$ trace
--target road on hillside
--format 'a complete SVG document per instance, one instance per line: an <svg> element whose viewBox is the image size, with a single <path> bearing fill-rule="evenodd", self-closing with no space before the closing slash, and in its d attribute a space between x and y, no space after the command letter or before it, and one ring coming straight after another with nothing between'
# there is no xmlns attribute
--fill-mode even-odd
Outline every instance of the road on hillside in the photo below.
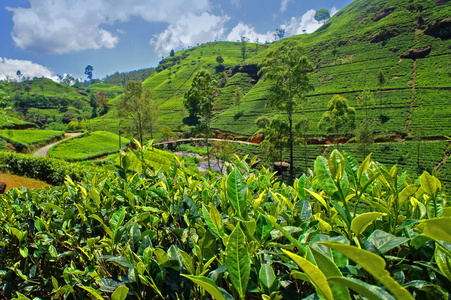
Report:
<svg viewBox="0 0 451 300"><path fill-rule="evenodd" d="M47 157L48 152L51 147L61 142L65 139L73 137L75 137L81 134L82 133L66 133L64 134L65 138L64 139L52 144L50 144L40 149L33 153L33 156L42 157Z"/></svg>

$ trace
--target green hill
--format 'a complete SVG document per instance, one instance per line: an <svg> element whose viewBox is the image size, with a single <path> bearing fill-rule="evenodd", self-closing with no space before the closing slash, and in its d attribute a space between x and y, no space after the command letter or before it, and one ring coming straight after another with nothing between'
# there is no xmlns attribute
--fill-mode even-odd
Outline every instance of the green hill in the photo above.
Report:
<svg viewBox="0 0 451 300"><path fill-rule="evenodd" d="M338 94L343 95L356 110L357 124L362 124L367 112L376 141L390 141L403 140L410 145L402 151L395 143L395 149L389 158L382 149L375 149L377 159L387 162L404 164L411 169L418 167L432 172L448 154L448 143L444 141L430 144L431 152L436 153L432 158L425 158L422 166L415 164L413 140L440 139L450 133L451 115L450 105L451 75L451 3L447 1L382 0L370 1L357 0L338 13L313 34L305 34L289 38L299 41L304 47L306 55L315 67L309 75L315 90L309 93L294 117L296 121L305 117L310 123L307 138L311 141L319 139L326 141L334 138L324 129L319 129L317 125L332 96ZM154 74L143 82L144 86L153 90L161 112L160 126L168 126L173 130L182 131L189 123L188 114L183 105L183 96L189 88L195 73L202 69L208 70L221 83L221 94L215 99L212 129L227 132L242 136L251 136L258 131L254 121L263 114L271 117L279 115L277 111L265 108L270 84L258 75L259 66L268 51L278 44L255 45L249 42L246 46L246 60L242 60L240 43L230 42L215 42L180 51L162 61ZM369 90L374 100L367 111L359 104L358 97L364 89ZM348 145L348 151L361 154L358 145ZM110 117L113 122L117 117L112 109L111 115L104 116L104 125ZM386 80L385 84L380 86L377 79L380 72ZM219 67L216 58L220 54L224 59L223 67ZM311 156L323 153L326 149L319 148ZM348 138L353 137L354 131L348 131Z"/></svg>
<svg viewBox="0 0 451 300"><path fill-rule="evenodd" d="M358 121L362 119L364 110L359 105L356 98L365 87L374 93L375 102L370 113L377 134L390 132L407 136L420 129L430 136L440 136L448 133L451 115L448 109L439 109L447 106L446 99L450 89L450 17L451 13L449 1L439 6L434 2L402 0L396 1L379 0L375 1L355 1L333 17L315 33L292 37L300 42L306 49L306 54L315 67L309 76L316 90L311 92L297 115L311 120L319 120L332 94L343 94L357 110ZM265 102L269 85L258 76L258 67L268 48L275 47L277 43L265 45L246 44L246 60L242 61L240 44L232 42L215 42L180 51L162 61L154 74L144 81L143 85L154 90L156 101L160 103L161 116L160 123L176 130L181 128L188 114L183 106L183 96L190 86L194 74L201 69L208 69L222 85L221 92L215 103L215 115L212 125L213 129L231 132L240 135L252 135L256 132L255 120L262 115L274 116L277 112L265 109ZM415 60L401 57L413 49L430 47L432 51L424 58ZM308 135L327 135L326 131L318 129L314 121ZM377 83L377 75L381 71L387 82L380 88ZM224 69L219 68L215 58L221 54L224 59ZM236 93L242 93L242 98L237 102Z"/></svg>

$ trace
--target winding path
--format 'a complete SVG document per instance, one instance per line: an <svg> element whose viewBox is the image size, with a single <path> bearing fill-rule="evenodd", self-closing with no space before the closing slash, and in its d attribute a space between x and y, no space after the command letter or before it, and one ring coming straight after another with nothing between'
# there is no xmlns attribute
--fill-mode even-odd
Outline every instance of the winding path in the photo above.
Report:
<svg viewBox="0 0 451 300"><path fill-rule="evenodd" d="M64 134L65 138L55 143L50 144L44 147L39 149L35 152L34 151L33 156L42 157L46 157L51 147L61 142L66 139L80 135L82 133L66 133Z"/></svg>

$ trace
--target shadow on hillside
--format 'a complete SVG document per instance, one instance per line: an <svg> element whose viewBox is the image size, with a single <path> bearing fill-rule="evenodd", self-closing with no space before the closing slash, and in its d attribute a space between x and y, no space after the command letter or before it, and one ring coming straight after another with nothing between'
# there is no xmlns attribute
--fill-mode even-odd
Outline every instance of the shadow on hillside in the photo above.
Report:
<svg viewBox="0 0 451 300"><path fill-rule="evenodd" d="M320 28L315 31L317 32L321 32L326 30L332 23L333 22L328 21L330 22L328 22L320 27Z"/></svg>
<svg viewBox="0 0 451 300"><path fill-rule="evenodd" d="M183 124L190 126L194 126L198 124L199 122L199 117L192 117L188 116L188 117L183 118Z"/></svg>

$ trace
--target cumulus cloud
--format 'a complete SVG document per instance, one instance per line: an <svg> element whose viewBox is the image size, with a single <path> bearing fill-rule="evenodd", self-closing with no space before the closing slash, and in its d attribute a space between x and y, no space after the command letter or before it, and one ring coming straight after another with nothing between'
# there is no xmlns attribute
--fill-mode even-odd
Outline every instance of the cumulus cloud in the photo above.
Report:
<svg viewBox="0 0 451 300"><path fill-rule="evenodd" d="M178 20L161 33L153 37L150 41L151 45L155 45L155 51L160 55L167 54L173 49L191 46L198 44L222 39L226 30L224 26L229 19L227 16L216 16L205 12L199 15L190 14L183 17Z"/></svg>
<svg viewBox="0 0 451 300"><path fill-rule="evenodd" d="M255 28L249 25L242 22L238 22L240 23L232 29L228 35L226 39L228 41L236 41L240 40L241 36L243 36L247 38L250 42L256 42L258 38L258 43L263 43L273 41L274 37L272 32L268 32L264 34L263 34L256 32Z"/></svg>
<svg viewBox="0 0 451 300"><path fill-rule="evenodd" d="M323 23L320 23L314 19L316 11L312 9L306 12L305 14L298 18L292 17L290 21L280 26L283 30L284 28L287 36L296 35L303 33L305 29L305 33L311 33L313 32L323 25ZM337 13L338 9L334 6L329 10L331 17Z"/></svg>
<svg viewBox="0 0 451 300"><path fill-rule="evenodd" d="M24 77L31 77L29 78L38 77L45 77L51 79L55 81L59 81L58 77L53 75L53 72L47 68L39 64L26 60L21 60L4 58L0 57L0 80L4 80L8 78L17 80L17 71L20 70Z"/></svg>
<svg viewBox="0 0 451 300"><path fill-rule="evenodd" d="M60 54L88 49L113 48L118 44L119 38L116 34L105 29L105 25L111 25L117 22L125 22L134 17L139 17L149 22L161 22L170 23L169 27L180 23L180 19L186 18L187 15L201 16L210 9L209 0L173 0L169 1L151 0L80 0L76 1L70 0L30 0L30 8L6 8L12 12L14 25L12 35L15 45L21 49L42 54Z"/></svg>

